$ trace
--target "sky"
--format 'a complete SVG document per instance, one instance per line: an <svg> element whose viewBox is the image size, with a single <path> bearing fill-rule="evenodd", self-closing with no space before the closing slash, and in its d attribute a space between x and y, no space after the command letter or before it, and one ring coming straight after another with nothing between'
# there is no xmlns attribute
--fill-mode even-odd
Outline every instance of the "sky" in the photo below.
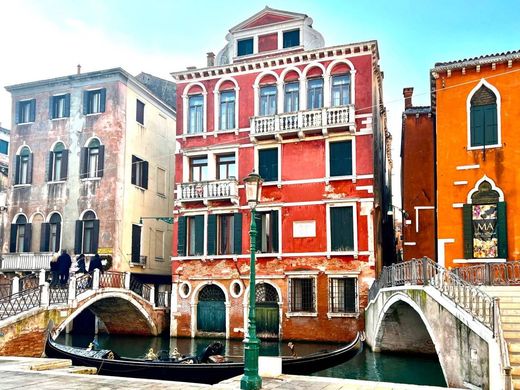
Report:
<svg viewBox="0 0 520 390"><path fill-rule="evenodd" d="M229 29L267 6L272 8L307 14L314 19L313 27L324 36L326 47L375 39L379 46L381 68L384 73L384 101L388 114L388 127L393 137L392 155L394 162L393 176L394 204L399 205L399 188L401 117L404 105L402 91L403 87L414 87L414 105L429 105L429 71L436 63L520 49L520 0L471 0L374 0L370 1L338 0L280 0L262 1L150 0L146 1L126 0L5 0L0 2L0 122L2 127L11 129L11 98L3 86L72 74L76 73L76 65L81 64L83 72L120 67L135 75L142 71L171 80L170 72L182 70L189 66L205 67L206 53L210 51L217 53L226 44L225 37Z"/></svg>

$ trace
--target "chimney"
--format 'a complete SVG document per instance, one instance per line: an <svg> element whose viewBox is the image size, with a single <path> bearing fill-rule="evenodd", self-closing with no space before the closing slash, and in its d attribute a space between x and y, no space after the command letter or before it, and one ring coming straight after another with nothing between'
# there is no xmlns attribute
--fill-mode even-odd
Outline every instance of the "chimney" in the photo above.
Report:
<svg viewBox="0 0 520 390"><path fill-rule="evenodd" d="M215 54L212 52L208 52L207 55L207 66L210 67L214 66L215 64Z"/></svg>
<svg viewBox="0 0 520 390"><path fill-rule="evenodd" d="M78 75L81 74L81 66L79 63L77 66L77 73Z"/></svg>
<svg viewBox="0 0 520 390"><path fill-rule="evenodd" d="M412 107L412 97L414 88L412 87L405 87L407 88L403 88L404 103L405 109Z"/></svg>

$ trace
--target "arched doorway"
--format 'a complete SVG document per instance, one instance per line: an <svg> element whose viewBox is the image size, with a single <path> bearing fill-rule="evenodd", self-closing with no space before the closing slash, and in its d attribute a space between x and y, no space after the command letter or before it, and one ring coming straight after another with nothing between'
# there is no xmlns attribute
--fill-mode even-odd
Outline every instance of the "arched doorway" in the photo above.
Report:
<svg viewBox="0 0 520 390"><path fill-rule="evenodd" d="M261 283L256 286L256 324L257 334L259 338L270 339L279 337L279 315L278 294L276 290L272 285L265 283Z"/></svg>
<svg viewBox="0 0 520 390"><path fill-rule="evenodd" d="M201 332L226 332L226 318L225 295L221 288L212 284L213 285L208 285L202 288L198 295L197 314L197 330Z"/></svg>

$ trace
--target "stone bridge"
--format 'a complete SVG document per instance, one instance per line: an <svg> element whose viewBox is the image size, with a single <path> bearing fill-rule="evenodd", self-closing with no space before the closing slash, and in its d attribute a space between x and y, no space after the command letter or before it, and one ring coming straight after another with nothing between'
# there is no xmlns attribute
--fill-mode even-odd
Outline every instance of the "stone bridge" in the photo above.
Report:
<svg viewBox="0 0 520 390"><path fill-rule="evenodd" d="M105 272L101 275L97 269L92 279L87 279L88 275L77 278L72 277L68 286L64 288L51 288L44 282L34 287L20 291L0 300L0 355L9 356L42 356L49 321L53 322L54 326L51 337L55 337L62 331L71 330L75 319L87 310L93 313L101 331L117 334L148 335L158 335L164 332L168 325L168 305L156 306L154 288L131 281L130 273Z"/></svg>
<svg viewBox="0 0 520 390"><path fill-rule="evenodd" d="M490 389L509 389L511 385L511 378L508 372L507 347L503 338L497 301L478 288L463 281L457 276L426 258L385 267L380 277L370 289L369 302L365 312L365 321L367 342L374 351L383 351L437 354L448 387L460 387Z"/></svg>

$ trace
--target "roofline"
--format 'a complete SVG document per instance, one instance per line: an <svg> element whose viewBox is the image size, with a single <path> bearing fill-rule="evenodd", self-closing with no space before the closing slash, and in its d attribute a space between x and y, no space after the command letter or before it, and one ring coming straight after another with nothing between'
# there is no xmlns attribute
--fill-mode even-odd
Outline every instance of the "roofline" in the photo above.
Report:
<svg viewBox="0 0 520 390"><path fill-rule="evenodd" d="M245 20L236 25L228 30L232 33L238 30L240 26L245 25L254 20L263 13L270 11L274 13L285 14L294 16L297 18L305 19L309 16L305 14L287 11L276 9L266 6L265 8L251 16ZM280 23L284 23L288 21L286 21L271 23L268 25L274 25ZM260 27L259 26L248 29L252 29Z"/></svg>
<svg viewBox="0 0 520 390"><path fill-rule="evenodd" d="M460 61L443 62L437 63L435 65L431 70L431 72L441 72L449 70L457 69L479 65L482 65L500 62L500 63L505 62L511 60L520 60L520 50L517 51L509 52L505 53L488 55L482 56Z"/></svg>
<svg viewBox="0 0 520 390"><path fill-rule="evenodd" d="M378 41L376 40L365 41L341 45L327 47L306 51L301 51L289 53L279 53L281 54L265 57L258 57L254 58L249 61L243 61L224 65L186 70L170 73L175 81L191 81L209 76L210 71L215 76L222 76L239 72L238 68L250 68L246 70L262 69L266 67L273 67L272 62L284 58L291 58L291 65L296 65L299 63L311 60L319 60L326 59L326 57L315 56L316 58L295 61L295 59L304 56L310 57L321 52L334 51L342 49L350 49L361 46L367 46L373 50L377 60L381 59L379 56ZM179 77L189 75L193 76L189 79ZM208 73L208 75L203 75L203 73ZM281 66L283 64L276 64Z"/></svg>
<svg viewBox="0 0 520 390"><path fill-rule="evenodd" d="M122 75L126 80L128 82L135 86L158 102L162 107L176 116L176 110L168 105L161 99L154 94L143 84L132 75L120 67L107 69L59 77L11 85L4 88L11 93L22 90L36 88L42 86L52 86L68 82L85 80L87 79L104 77L114 75Z"/></svg>

